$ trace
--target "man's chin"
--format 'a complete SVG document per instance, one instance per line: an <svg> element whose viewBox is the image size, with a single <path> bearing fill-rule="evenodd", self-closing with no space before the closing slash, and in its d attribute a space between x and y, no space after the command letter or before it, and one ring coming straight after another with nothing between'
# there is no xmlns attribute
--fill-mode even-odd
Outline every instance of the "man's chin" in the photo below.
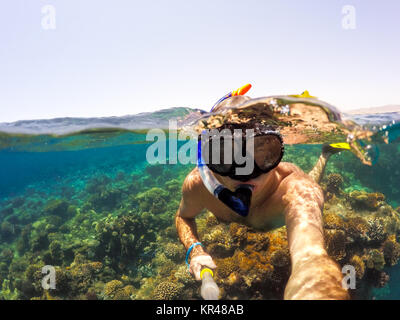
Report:
<svg viewBox="0 0 400 320"><path fill-rule="evenodd" d="M257 181L254 181L257 179L252 179L245 181L234 180L232 179L234 182L234 188L236 188L240 185L248 185L252 186L253 190L254 192L256 188L257 190L258 185Z"/></svg>
<svg viewBox="0 0 400 320"><path fill-rule="evenodd" d="M246 185L251 185L253 188L253 192L257 190L255 189L258 189L261 183L265 177L265 174L262 174L256 178L244 181L237 180L233 179L231 179L234 183L234 187L236 188L237 186L245 184Z"/></svg>

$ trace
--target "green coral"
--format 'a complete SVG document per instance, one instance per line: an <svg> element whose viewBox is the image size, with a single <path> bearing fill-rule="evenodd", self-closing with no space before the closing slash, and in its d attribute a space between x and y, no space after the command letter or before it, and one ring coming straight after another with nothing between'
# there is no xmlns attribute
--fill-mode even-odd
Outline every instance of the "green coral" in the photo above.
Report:
<svg viewBox="0 0 400 320"><path fill-rule="evenodd" d="M154 290L153 294L153 298L156 300L174 300L178 299L181 291L181 287L177 284L173 282L169 281L164 281L157 285L157 286Z"/></svg>
<svg viewBox="0 0 400 320"><path fill-rule="evenodd" d="M156 187L138 194L135 198L135 202L139 204L140 211L147 211L153 214L159 214L165 212L167 204L168 198L168 193L166 190Z"/></svg>
<svg viewBox="0 0 400 320"><path fill-rule="evenodd" d="M130 300L131 295L132 295L134 290L133 286L130 285L124 286L123 282L118 280L113 280L105 284L103 292L103 296L104 300Z"/></svg>
<svg viewBox="0 0 400 320"><path fill-rule="evenodd" d="M183 261L185 257L185 253L184 248L182 245L180 245L173 243L167 243L162 249L166 256L168 258L178 263Z"/></svg>
<svg viewBox="0 0 400 320"><path fill-rule="evenodd" d="M12 289L10 284L10 280L6 279L5 279L2 284L2 285L0 293L0 300L16 300L18 297L18 292L16 288Z"/></svg>

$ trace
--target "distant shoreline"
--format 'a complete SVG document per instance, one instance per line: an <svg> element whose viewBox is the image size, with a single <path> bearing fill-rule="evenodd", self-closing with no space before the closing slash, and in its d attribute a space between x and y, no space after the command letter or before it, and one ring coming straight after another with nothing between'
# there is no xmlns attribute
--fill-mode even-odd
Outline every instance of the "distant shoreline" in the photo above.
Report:
<svg viewBox="0 0 400 320"><path fill-rule="evenodd" d="M350 114L373 114L392 113L396 113L396 112L400 113L400 105L390 105L386 106L378 107L366 108L342 111L345 113Z"/></svg>

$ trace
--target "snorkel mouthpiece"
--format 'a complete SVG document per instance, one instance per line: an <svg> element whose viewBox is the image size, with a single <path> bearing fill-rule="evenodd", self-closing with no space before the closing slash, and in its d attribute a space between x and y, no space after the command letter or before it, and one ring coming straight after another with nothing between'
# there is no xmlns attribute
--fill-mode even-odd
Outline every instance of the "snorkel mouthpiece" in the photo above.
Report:
<svg viewBox="0 0 400 320"><path fill-rule="evenodd" d="M252 192L252 186L248 185L239 185L234 192L220 185L214 192L215 196L226 205L231 209L240 215L244 217L248 215L250 207Z"/></svg>

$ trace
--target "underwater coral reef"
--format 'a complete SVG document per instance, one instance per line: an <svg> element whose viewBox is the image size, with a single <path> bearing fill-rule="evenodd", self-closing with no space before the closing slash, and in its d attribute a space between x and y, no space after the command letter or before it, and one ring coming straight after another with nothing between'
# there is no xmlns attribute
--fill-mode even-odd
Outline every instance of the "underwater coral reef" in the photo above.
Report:
<svg viewBox="0 0 400 320"><path fill-rule="evenodd" d="M121 158L106 162L103 155L99 163L88 161L86 167L76 167L49 185L48 179L32 181L18 193L5 195L0 202L0 299L84 299L88 300L161 299L200 299L200 285L189 273L185 264L185 251L177 236L174 223L174 217L180 201L182 181L193 166L175 165L148 165L136 155L135 165L128 165L135 157L137 150ZM381 161L374 167L364 167L350 154L335 155L329 163L322 184L326 199L323 216L327 252L340 266L351 265L355 267L357 280L356 289L350 291L352 299L367 299L387 297L392 271L400 259L400 201L399 170L392 158L400 156L400 145L383 146ZM266 232L260 232L236 223L222 224L209 212L203 212L197 219L200 239L217 264L215 279L220 289L222 299L281 299L291 270L285 226ZM294 162L307 172L319 157L320 146L296 146L288 149L284 160ZM44 290L42 286L42 268L46 265L54 266L56 273L56 289ZM110 155L116 153L110 148Z"/></svg>

